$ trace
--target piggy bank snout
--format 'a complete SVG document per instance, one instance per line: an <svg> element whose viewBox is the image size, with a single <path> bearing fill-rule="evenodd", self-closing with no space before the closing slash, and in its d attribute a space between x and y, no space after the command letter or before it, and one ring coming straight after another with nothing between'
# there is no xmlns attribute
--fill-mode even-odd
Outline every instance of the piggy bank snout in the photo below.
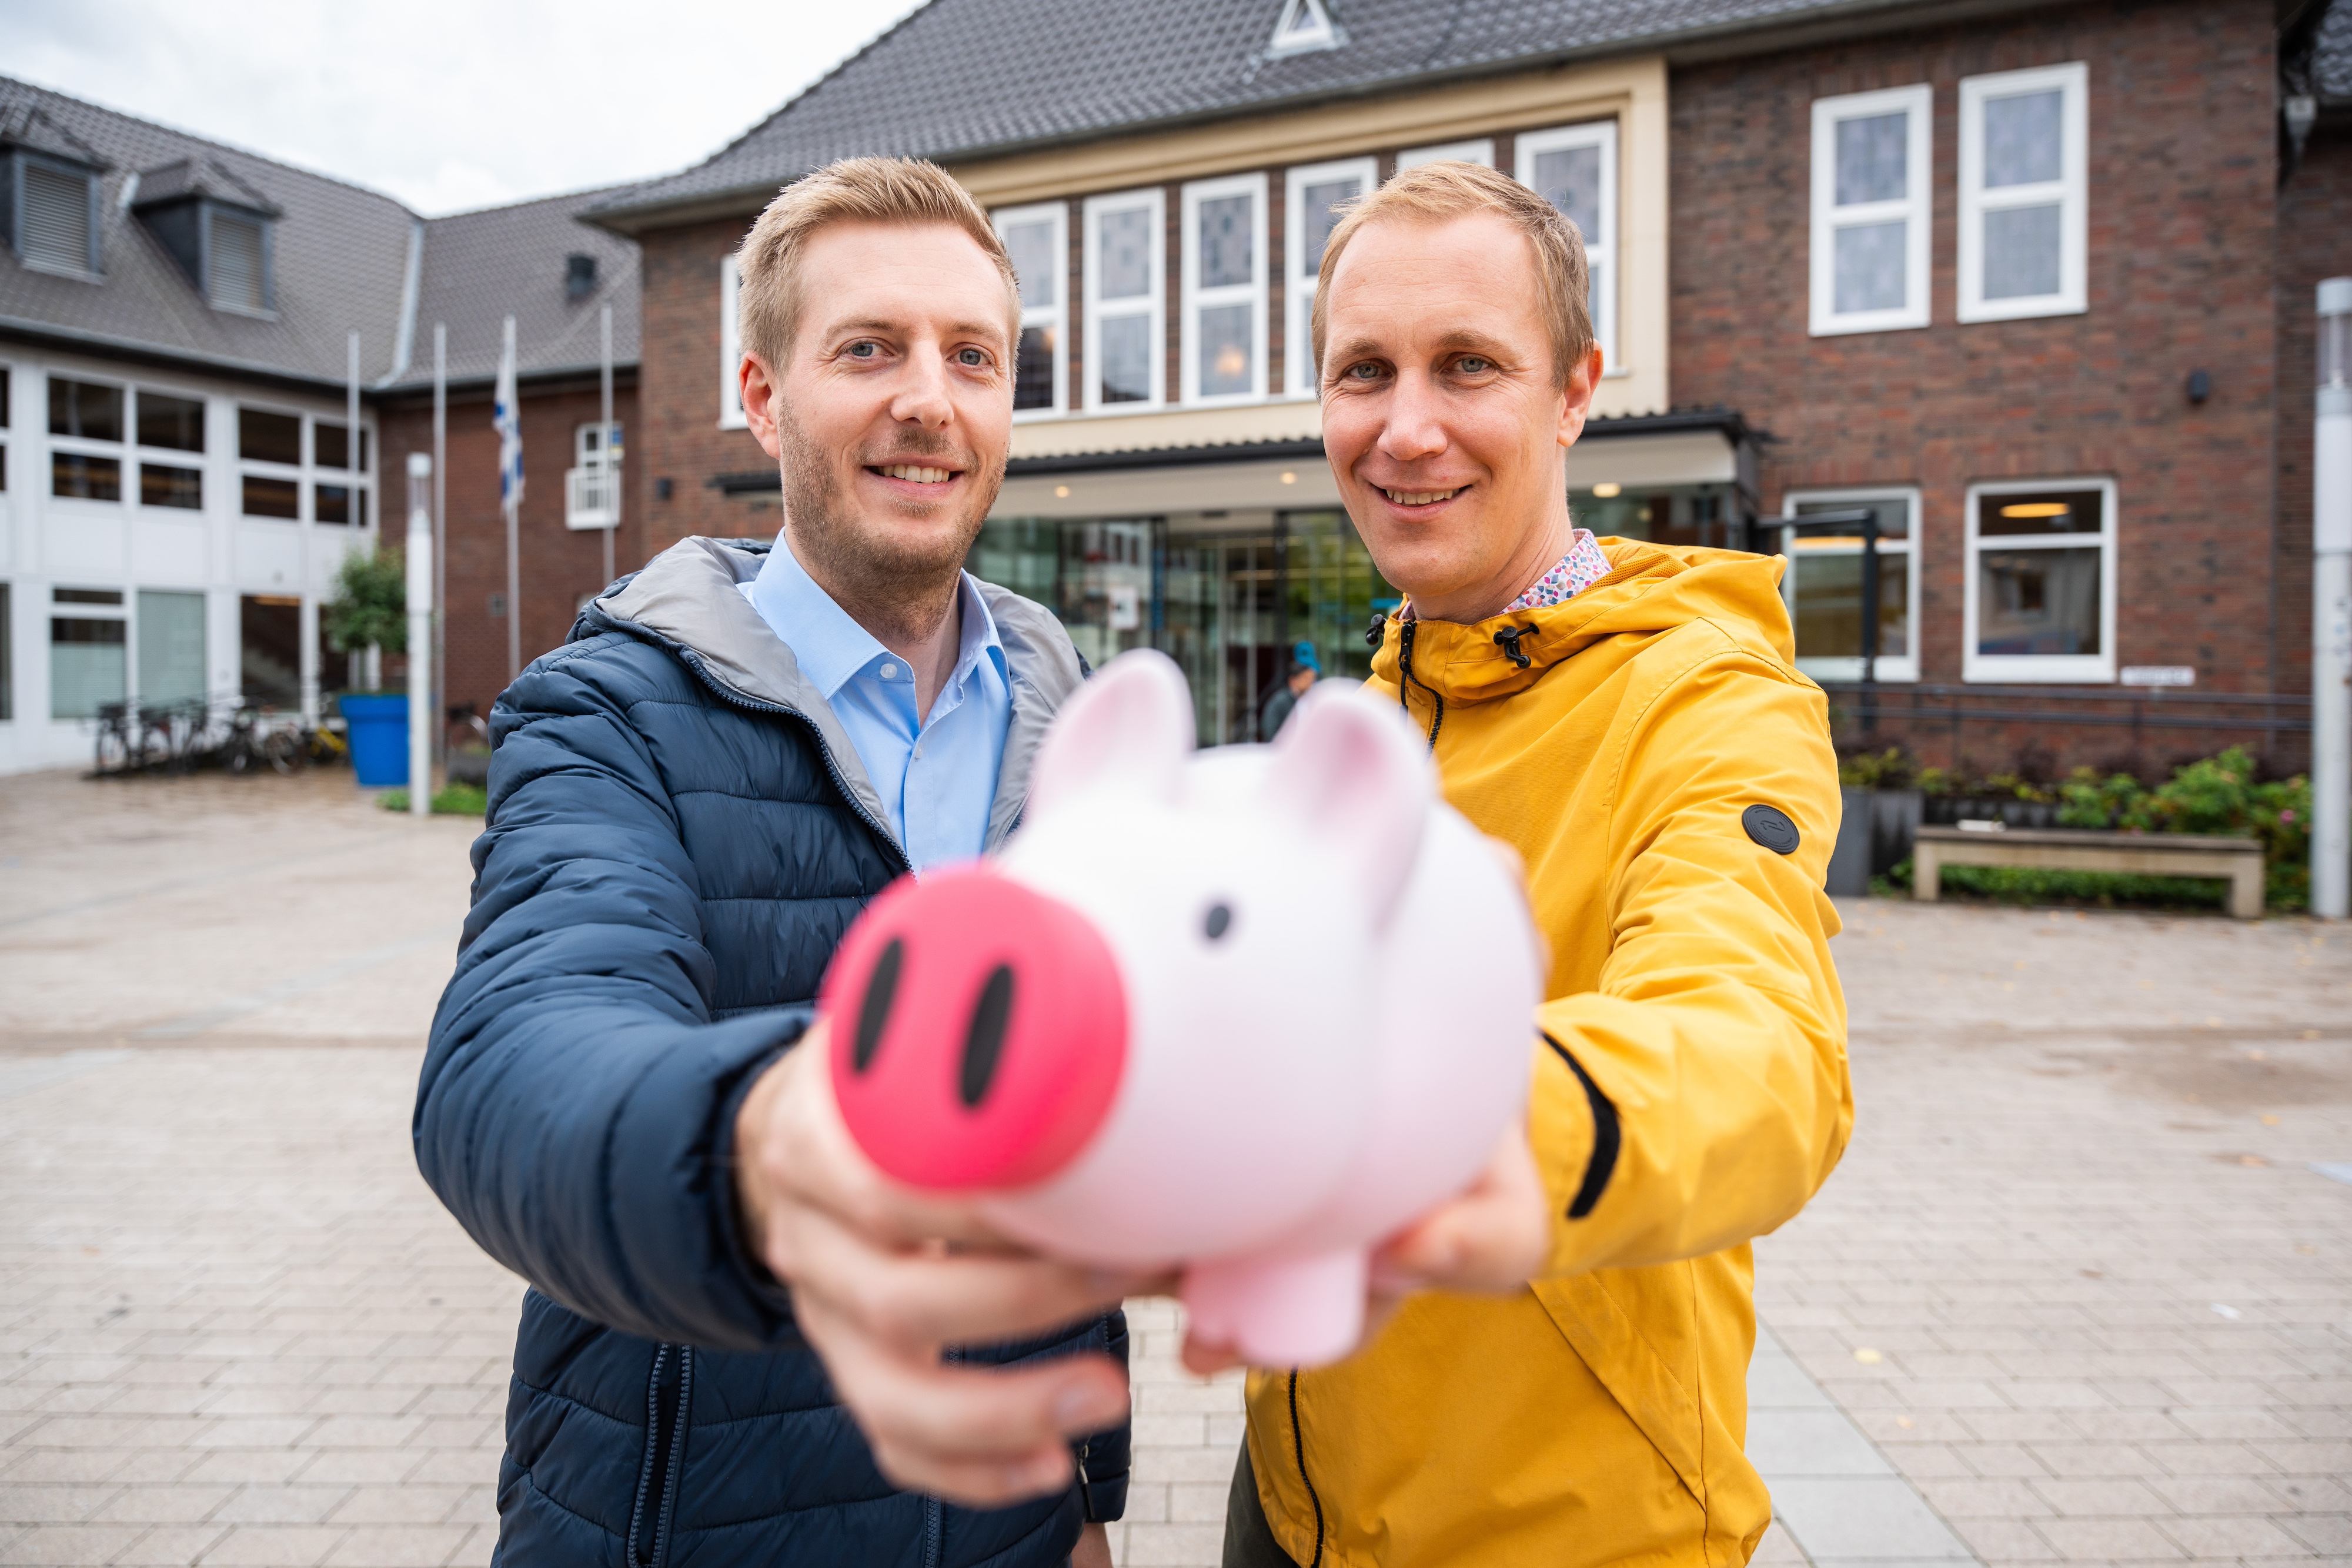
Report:
<svg viewBox="0 0 2352 1568"><path fill-rule="evenodd" d="M1021 1187L1043 1181L1069 1163L1106 1117L1123 1072L1128 1045L1127 1004L1118 961L1098 929L1081 911L985 867L974 866L902 882L878 897L845 936L824 981L819 1006L831 1021L830 1064L836 1101L851 1134L877 1166L899 1181L937 1191Z"/></svg>

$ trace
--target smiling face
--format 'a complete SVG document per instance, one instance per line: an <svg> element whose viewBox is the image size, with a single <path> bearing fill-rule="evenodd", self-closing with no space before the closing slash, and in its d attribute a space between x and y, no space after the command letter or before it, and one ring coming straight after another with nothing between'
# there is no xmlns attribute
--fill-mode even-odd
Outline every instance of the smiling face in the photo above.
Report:
<svg viewBox="0 0 2352 1568"><path fill-rule="evenodd" d="M1012 407L1013 308L1002 273L970 236L950 225L841 222L811 235L799 261L801 298L806 301L786 362L777 367L747 353L740 374L747 423L766 451L781 462L791 548L814 577L845 604L921 596L952 583L1001 485L1009 444Z"/></svg>
<svg viewBox="0 0 2352 1568"><path fill-rule="evenodd" d="M1475 621L1495 614L1566 552L1570 533L1562 457L1582 429L1601 366L1596 349L1562 378L1556 375L1534 247L1503 215L1476 212L1437 222L1386 221L1370 224L1352 237L1330 277L1322 380L1324 444L1345 504L1382 575L1412 596L1416 614L1433 620Z"/></svg>

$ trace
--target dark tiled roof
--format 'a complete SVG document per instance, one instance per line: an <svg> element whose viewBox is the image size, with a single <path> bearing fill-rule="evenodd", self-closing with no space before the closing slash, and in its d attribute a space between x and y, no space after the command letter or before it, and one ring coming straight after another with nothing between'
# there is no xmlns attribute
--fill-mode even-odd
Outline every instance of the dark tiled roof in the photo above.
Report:
<svg viewBox="0 0 2352 1568"><path fill-rule="evenodd" d="M607 221L768 191L841 156L892 152L949 160L1323 99L1366 95L1466 74L1729 34L1824 14L1884 13L1916 0L1328 0L1343 41L1337 48L1266 57L1285 0L931 0L735 142L695 168L611 197L594 211Z"/></svg>
<svg viewBox="0 0 2352 1568"><path fill-rule="evenodd" d="M430 382L435 322L447 328L447 374L453 382L494 377L500 352L502 317L517 318L518 365L522 375L596 367L600 358L600 307L613 306L614 363L635 365L639 345L639 259L635 242L576 221L575 214L608 192L593 191L428 220L415 354L402 384ZM577 252L595 258L596 287L577 300L567 294L566 257Z"/></svg>
<svg viewBox="0 0 2352 1568"><path fill-rule="evenodd" d="M102 282L94 283L21 267L13 250L0 245L0 327L26 326L223 366L337 383L346 375L346 333L361 331L362 379L382 378L393 366L415 217L390 197L164 128L13 79L0 78L0 136L100 164ZM160 179L212 179L225 198L280 211L274 239L275 319L215 310L121 199L127 182L152 170Z"/></svg>

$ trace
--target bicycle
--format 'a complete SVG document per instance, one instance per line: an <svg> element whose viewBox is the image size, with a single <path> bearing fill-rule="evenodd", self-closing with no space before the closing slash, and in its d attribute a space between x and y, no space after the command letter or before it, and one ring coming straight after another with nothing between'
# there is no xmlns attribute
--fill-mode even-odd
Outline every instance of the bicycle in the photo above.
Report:
<svg viewBox="0 0 2352 1568"><path fill-rule="evenodd" d="M229 721L230 733L221 756L225 767L232 775L244 776L266 765L282 777L293 774L303 762L301 741L292 730L275 725L264 726L266 716L250 707L239 707Z"/></svg>

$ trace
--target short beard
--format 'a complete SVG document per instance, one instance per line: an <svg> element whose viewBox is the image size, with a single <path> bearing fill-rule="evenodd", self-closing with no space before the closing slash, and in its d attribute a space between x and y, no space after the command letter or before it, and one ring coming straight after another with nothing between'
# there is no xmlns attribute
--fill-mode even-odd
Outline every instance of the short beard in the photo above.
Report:
<svg viewBox="0 0 2352 1568"><path fill-rule="evenodd" d="M816 445L780 401L775 406L787 534L794 556L844 611L889 646L913 645L928 639L952 611L962 568L1002 482L1002 467L992 476L966 468L978 506L947 538L939 539L868 526L845 508L834 463L839 455ZM918 434L894 443L895 452L963 458L952 446Z"/></svg>

